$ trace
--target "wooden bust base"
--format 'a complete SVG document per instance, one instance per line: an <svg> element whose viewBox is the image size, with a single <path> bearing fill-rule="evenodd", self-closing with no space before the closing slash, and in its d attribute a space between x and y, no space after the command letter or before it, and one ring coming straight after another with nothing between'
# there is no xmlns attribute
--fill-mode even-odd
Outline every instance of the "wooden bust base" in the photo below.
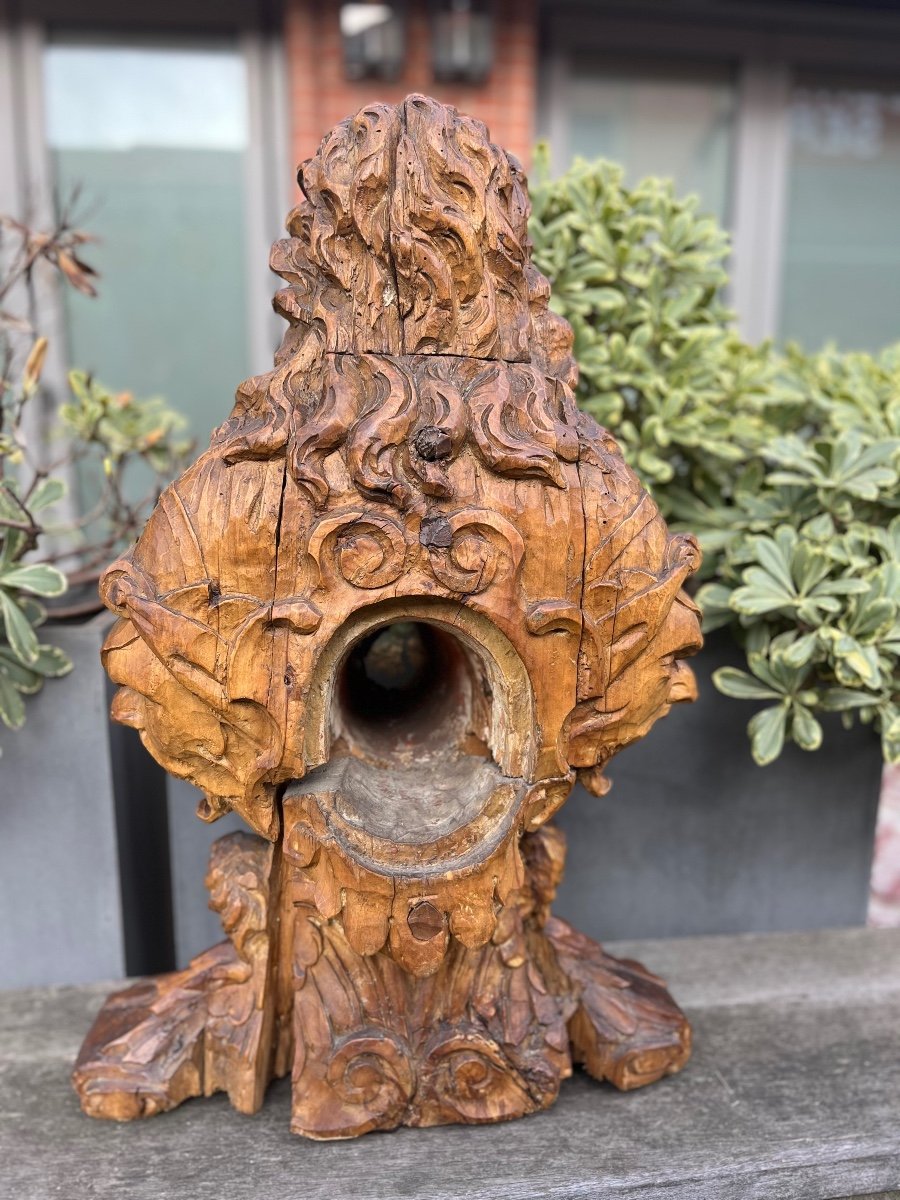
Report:
<svg viewBox="0 0 900 1200"><path fill-rule="evenodd" d="M275 303L290 325L270 373L246 381L207 451L164 493L134 548L105 572L101 594L118 617L104 647L104 664L118 687L112 714L136 729L157 761L203 790L202 819L238 812L254 832L223 838L214 849L207 884L229 939L178 972L111 997L88 1037L74 1073L86 1112L121 1119L161 1112L189 1097L224 1089L240 1111L255 1112L272 1077L293 1073L292 1129L315 1138L348 1137L391 1126L503 1120L549 1106L574 1062L626 1089L680 1069L689 1054L689 1027L660 982L635 963L619 962L548 913L565 857L561 835L548 824L577 779L601 794L606 761L695 691L683 659L701 645L697 612L682 587L700 559L691 536L672 533L607 433L576 407L572 330L548 308L549 286L531 263L523 173L476 122L418 95L397 106L372 105L336 128L302 171L303 198L271 260L286 283Z"/></svg>
<svg viewBox="0 0 900 1200"><path fill-rule="evenodd" d="M564 849L562 834L551 824L522 839L528 885L504 910L492 939L479 950L453 945L437 972L425 978L412 977L385 952L363 957L350 946L339 919L324 922L302 902L302 876L263 839L243 832L228 835L214 844L207 885L230 939L195 958L187 969L134 985L108 998L83 1046L73 1076L84 1110L90 1115L125 1120L169 1110L188 1098L225 1090L236 1109L249 1114L259 1110L269 1080L293 1072L292 1131L316 1139L352 1137L379 1128L496 1121L522 1116L551 1105L574 1062L621 1089L637 1088L681 1069L690 1054L689 1025L661 982L638 963L609 957L599 945L548 912L562 872Z"/></svg>

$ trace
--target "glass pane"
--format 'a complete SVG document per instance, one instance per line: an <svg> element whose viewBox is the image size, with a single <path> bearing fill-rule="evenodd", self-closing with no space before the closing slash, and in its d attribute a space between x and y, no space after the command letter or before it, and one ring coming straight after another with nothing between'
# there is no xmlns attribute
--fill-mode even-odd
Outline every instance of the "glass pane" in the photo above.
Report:
<svg viewBox="0 0 900 1200"><path fill-rule="evenodd" d="M236 45L199 46L86 42L62 38L46 47L44 67L47 134L61 203L77 189L76 222L101 239L85 256L100 272L99 297L92 300L65 289L70 362L91 372L108 387L142 396L161 395L185 413L201 446L228 413L236 384L250 372L246 311L244 171L248 137L245 65Z"/></svg>
<svg viewBox="0 0 900 1200"><path fill-rule="evenodd" d="M880 92L869 89L797 86L792 97L789 188L780 333L811 348L833 339L843 348L876 350L900 338L900 90Z"/></svg>
<svg viewBox="0 0 900 1200"><path fill-rule="evenodd" d="M569 153L591 159L602 157L622 163L630 183L650 174L673 178L679 191L699 194L703 208L725 223L728 215L729 169L735 110L735 89L729 77L678 77L645 70L622 73L575 61L569 88Z"/></svg>

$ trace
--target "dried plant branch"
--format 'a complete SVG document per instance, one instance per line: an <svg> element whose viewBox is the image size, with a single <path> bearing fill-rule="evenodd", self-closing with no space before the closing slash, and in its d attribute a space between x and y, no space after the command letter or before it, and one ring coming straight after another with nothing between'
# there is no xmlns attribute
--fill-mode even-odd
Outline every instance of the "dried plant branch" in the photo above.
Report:
<svg viewBox="0 0 900 1200"><path fill-rule="evenodd" d="M72 666L59 649L40 643L36 631L47 614L36 598L56 598L72 587L88 594L52 610L57 618L79 618L101 610L96 588L101 568L138 533L163 485L181 468L192 444L182 436L183 419L160 400L137 400L129 393L113 393L84 372L69 373L70 400L58 409L58 429L65 439L65 451L49 464L39 461L29 445L23 417L40 392L49 341L40 334L33 275L39 263L47 264L65 284L88 296L95 296L96 271L81 257L83 247L94 240L73 222L76 194L63 206L52 230L36 230L9 216L0 216L0 598L0 720L16 729L25 720L24 695L38 690L45 678L65 673ZM64 522L46 520L66 491L60 473L71 475L75 466L86 491L96 490L96 501L74 518ZM155 483L148 492L132 500L128 477L137 462L150 469ZM30 312L15 311L20 294L26 295ZM44 544L51 534L56 544L52 550Z"/></svg>

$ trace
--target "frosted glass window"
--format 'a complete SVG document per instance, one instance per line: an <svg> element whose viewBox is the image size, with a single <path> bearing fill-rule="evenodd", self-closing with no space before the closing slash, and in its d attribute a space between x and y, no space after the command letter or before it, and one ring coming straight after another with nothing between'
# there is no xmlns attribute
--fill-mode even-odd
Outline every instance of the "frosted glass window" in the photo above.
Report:
<svg viewBox="0 0 900 1200"><path fill-rule="evenodd" d="M683 76L646 72L620 73L575 60L568 90L569 156L602 157L621 163L631 184L650 174L672 178L680 193L698 193L704 210L711 213L724 223L728 218L730 162L736 98L734 85L728 77Z"/></svg>
<svg viewBox="0 0 900 1200"><path fill-rule="evenodd" d="M188 416L192 433L204 447L210 430L228 415L236 383L250 373L246 304L244 175L248 138L247 83L244 62L237 45L138 44L59 39L46 47L44 65L46 124L58 195L63 202L77 189L76 222L101 239L84 253L101 275L97 300L64 291L70 362L93 373L106 385L142 396L162 395Z"/></svg>
<svg viewBox="0 0 900 1200"><path fill-rule="evenodd" d="M892 91L803 85L796 87L792 95L790 159L780 334L812 349L831 339L843 348L876 350L900 338L900 88Z"/></svg>

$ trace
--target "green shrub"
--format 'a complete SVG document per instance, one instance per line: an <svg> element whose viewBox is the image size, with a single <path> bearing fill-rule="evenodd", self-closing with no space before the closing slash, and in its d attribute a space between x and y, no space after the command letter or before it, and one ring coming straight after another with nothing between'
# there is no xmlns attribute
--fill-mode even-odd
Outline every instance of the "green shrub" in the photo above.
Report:
<svg viewBox="0 0 900 1200"><path fill-rule="evenodd" d="M748 671L723 668L713 678L726 696L769 703L748 724L754 758L763 765L778 757L786 738L811 751L821 744L823 731L815 713L835 711L876 724L887 760L900 761L900 500L900 346L878 357L829 349L817 354L744 344L731 327L732 315L723 302L728 239L711 218L699 214L695 198L677 198L670 183L650 178L628 189L618 166L578 161L563 177L551 181L540 159L531 230L537 264L552 281L552 306L572 323L580 372L578 402L617 435L625 455L675 527L696 531L705 552L699 596L706 630L728 625L746 649Z"/></svg>

